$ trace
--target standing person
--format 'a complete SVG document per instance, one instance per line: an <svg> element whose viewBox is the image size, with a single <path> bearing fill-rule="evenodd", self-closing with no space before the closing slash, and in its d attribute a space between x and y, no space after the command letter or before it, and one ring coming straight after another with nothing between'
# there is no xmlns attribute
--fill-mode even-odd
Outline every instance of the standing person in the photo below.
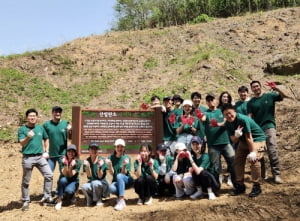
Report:
<svg viewBox="0 0 300 221"><path fill-rule="evenodd" d="M170 148L168 153L169 155L173 155L174 153L174 147L176 143L177 137L176 131L173 126L169 119L173 117L175 122L176 117L172 107L172 102L171 97L167 96L163 98L163 105L165 110L166 111L162 112L163 116L163 136L164 144L168 146Z"/></svg>
<svg viewBox="0 0 300 221"><path fill-rule="evenodd" d="M238 89L239 99L240 97L239 101L236 102L234 106L237 112L242 114L247 115L248 113L247 108L247 104L250 99L248 93L248 88L245 86L240 86Z"/></svg>
<svg viewBox="0 0 300 221"><path fill-rule="evenodd" d="M30 198L29 191L29 186L32 173L33 167L37 167L39 171L40 171L44 178L44 195L41 201L43 202L50 203L52 202L51 195L52 184L53 178L53 174L47 162L46 158L49 157L48 152L49 145L48 140L48 136L43 127L37 124L38 113L36 109L28 109L25 114L27 121L25 125L21 126L18 130L18 140L22 147L22 155L23 153L22 162L22 166L23 170L21 190L22 194L22 199L23 203L22 210L24 211L29 209Z"/></svg>
<svg viewBox="0 0 300 221"><path fill-rule="evenodd" d="M106 161L108 165L108 170L113 177L112 182L109 187L111 193L117 195L117 202L114 208L115 210L119 211L123 209L126 207L126 203L124 197L125 193L125 189L131 187L133 183L133 179L130 174L131 166L131 159L129 155L125 154L125 141L122 139L117 139L114 144L115 148L114 153L108 157Z"/></svg>
<svg viewBox="0 0 300 221"><path fill-rule="evenodd" d="M184 195L188 195L188 196L194 193L195 189L195 188L191 173L189 171L190 166L191 168L191 163L190 163L188 151L186 145L183 143L178 142L175 147L176 147L176 153L174 157L174 160L173 165L171 171L173 174L173 182L175 189L175 197L178 199L182 198Z"/></svg>
<svg viewBox="0 0 300 221"><path fill-rule="evenodd" d="M200 128L200 123L197 117L192 116L192 101L190 100L184 100L183 103L183 113L181 116L177 116L176 121L174 125L174 128L176 128L176 132L178 136L177 138L177 142L182 143L184 143L189 150L191 149L191 138L195 135L196 135L198 131Z"/></svg>
<svg viewBox="0 0 300 221"><path fill-rule="evenodd" d="M155 95L151 97L150 102L151 100L151 104L150 108L162 107L161 106L160 98L156 95Z"/></svg>
<svg viewBox="0 0 300 221"><path fill-rule="evenodd" d="M165 194L166 189L169 195L173 195L175 192L174 186L172 180L172 173L169 173L172 167L174 159L173 157L167 154L167 150L170 148L164 144L158 144L157 149L157 157L156 159L159 165L158 182L158 196L164 196Z"/></svg>
<svg viewBox="0 0 300 221"><path fill-rule="evenodd" d="M205 135L205 128L203 123L201 120L202 117L207 110L207 108L206 107L201 105L201 94L198 92L193 92L191 95L191 99L193 104L192 109L192 114L197 117L200 121L200 127L197 133L197 137L198 135L202 140L206 140ZM206 145L206 141L203 145L204 148Z"/></svg>
<svg viewBox="0 0 300 221"><path fill-rule="evenodd" d="M229 134L231 139L234 143L238 143L234 162L236 175L236 181L235 188L232 192L233 196L241 194L245 192L246 188L244 184L244 177L246 158L250 162L250 166L253 185L252 191L249 193L249 197L255 197L259 195L262 191L260 186L261 168L261 163L260 161L262 158L266 148L265 137L263 130L254 122L254 120L245 115L236 112L235 108L230 104L224 105L222 110L224 115L226 119L225 127Z"/></svg>
<svg viewBox="0 0 300 221"><path fill-rule="evenodd" d="M178 115L182 115L182 108L181 106L183 102L183 98L181 98L181 96L177 94L174 94L172 98L174 110L174 112L178 117Z"/></svg>
<svg viewBox="0 0 300 221"><path fill-rule="evenodd" d="M152 202L152 197L156 194L158 189L158 185L157 178L158 178L159 166L157 161L151 158L151 153L152 149L150 145L144 144L143 143L140 147L138 156L134 163L134 168L135 174L137 178L134 182L134 188L136 193L138 194L139 198L137 202L138 205L143 205L141 204L150 205Z"/></svg>
<svg viewBox="0 0 300 221"><path fill-rule="evenodd" d="M71 125L70 123L66 121L61 119L63 110L62 108L58 106L54 106L52 109L52 119L45 122L43 126L47 133L49 137L49 157L48 162L52 171L54 171L56 166L56 162L63 156L66 154L67 143L68 137L71 131Z"/></svg>
<svg viewBox="0 0 300 221"><path fill-rule="evenodd" d="M269 85L274 91L267 93L262 93L261 87L261 83L258 81L252 81L250 84L252 92L254 93L254 97L251 98L247 105L248 115L253 118L256 123L262 128L266 136L266 141L267 151L270 163L272 175L275 183L279 184L283 183L281 176L280 165L277 147L276 138L276 133L275 110L275 102L281 101L287 96L273 83L269 83ZM262 163L262 171L265 172L265 164L263 158ZM266 178L266 174L262 174L263 177Z"/></svg>
<svg viewBox="0 0 300 221"><path fill-rule="evenodd" d="M60 176L59 179L57 183L57 188L58 196L55 207L56 210L60 210L62 206L62 203L63 199L70 200L70 202L74 204L76 199L75 194L79 186L79 173L82 163L80 159L78 159L78 155L76 146L74 144L70 144L67 148L66 155L59 159Z"/></svg>
<svg viewBox="0 0 300 221"><path fill-rule="evenodd" d="M219 102L217 108L220 108L221 109L223 105L224 104L228 103L233 104L233 100L232 97L229 92L225 91L221 93L219 97Z"/></svg>
<svg viewBox="0 0 300 221"><path fill-rule="evenodd" d="M109 195L109 185L106 179L106 175L107 165L105 161L105 158L101 156L98 156L99 145L95 143L90 143L89 146L89 152L90 156L83 162L83 171L87 173L86 174L88 179L88 183L82 184L81 189L86 199L87 204L85 205L90 206L94 205L98 206L103 206L102 197L108 197Z"/></svg>
<svg viewBox="0 0 300 221"><path fill-rule="evenodd" d="M190 155L189 153L189 158L191 165L191 170L190 170L192 174L193 180L197 189L197 190L194 194L190 195L191 200L192 199L196 199L202 196L203 192L204 189L205 193L207 190L209 200L213 200L217 199L215 193L219 190L220 186L218 182L218 175L216 171L214 169L210 161L209 155L203 151L206 149L202 147L203 141L199 136L194 136L192 139L192 150Z"/></svg>
<svg viewBox="0 0 300 221"><path fill-rule="evenodd" d="M221 158L221 154L223 156L227 164L227 171L229 172L230 176L227 183L233 185L235 180L234 163L234 157L235 153L230 141L228 134L226 130L223 126L224 122L224 118L221 110L217 106L215 96L212 94L208 94L206 97L206 101L208 108L207 112L206 112L202 119L204 123L205 127L205 133L207 138L208 152L212 163L214 167L215 171L217 171L220 176L220 185L222 182L222 175L219 174L222 172Z"/></svg>

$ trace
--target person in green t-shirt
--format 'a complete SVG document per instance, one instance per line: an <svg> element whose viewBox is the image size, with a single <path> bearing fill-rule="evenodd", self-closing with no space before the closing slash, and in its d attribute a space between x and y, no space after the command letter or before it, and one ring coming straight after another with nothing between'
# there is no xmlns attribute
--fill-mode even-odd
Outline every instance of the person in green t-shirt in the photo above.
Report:
<svg viewBox="0 0 300 221"><path fill-rule="evenodd" d="M222 172L221 155L223 156L226 162L227 166L227 172L231 175L227 178L231 180L230 184L234 185L235 179L234 164L234 160L235 152L230 142L228 134L226 130L223 126L224 122L224 117L221 110L217 106L216 97L212 94L207 94L206 98L206 102L208 107L208 109L204 116L201 120L204 122L205 128L205 133L207 138L208 152L212 163L214 167L215 171L217 171L221 178L222 178L221 172ZM220 184L222 184L222 179L220 180Z"/></svg>
<svg viewBox="0 0 300 221"><path fill-rule="evenodd" d="M83 172L87 172L86 173L88 179L88 183L82 184L81 189L86 199L87 204L85 205L90 206L94 205L99 206L103 206L102 198L104 197L105 198L109 196L109 185L106 179L106 175L107 165L104 157L98 155L99 145L95 143L90 143L89 146L89 152L90 156L83 162Z"/></svg>
<svg viewBox="0 0 300 221"><path fill-rule="evenodd" d="M247 104L250 99L248 95L248 88L245 86L240 86L238 89L239 99L240 97L239 101L236 102L234 106L238 114L239 113L246 115L248 114L247 108Z"/></svg>
<svg viewBox="0 0 300 221"><path fill-rule="evenodd" d="M191 165L190 171L192 175L195 186L197 190L194 194L190 195L190 199L196 199L201 197L203 192L201 191L207 191L209 200L215 200L216 198L215 193L220 189L220 185L218 181L218 173L214 169L210 161L209 155L203 152L206 150L202 147L203 141L199 136L194 136L192 139L192 150L190 155L189 153L189 158Z"/></svg>
<svg viewBox="0 0 300 221"><path fill-rule="evenodd" d="M136 177L135 181L134 182L134 188L136 193L138 194L139 198L137 202L138 205L143 205L141 204L150 205L152 202L152 197L157 193L158 187L158 181L157 181L159 170L159 166L157 160L151 158L151 154L152 150L151 146L147 144L142 144L139 149L139 154L136 159L134 163L134 169Z"/></svg>
<svg viewBox="0 0 300 221"><path fill-rule="evenodd" d="M262 128L265 133L266 137L266 141L267 151L270 163L272 175L275 183L279 184L283 183L281 176L280 165L277 147L276 138L276 133L275 110L275 103L283 100L283 98L287 97L277 86L275 83L271 82L268 83L268 87L269 85L273 91L268 93L262 93L261 87L261 83L258 81L252 81L250 84L252 92L254 93L254 97L251 98L247 105L248 115L253 118L256 123ZM263 158L262 163L262 177L266 179L267 178L266 173L265 162Z"/></svg>
<svg viewBox="0 0 300 221"><path fill-rule="evenodd" d="M53 174L46 159L48 156L47 152L49 147L48 138L47 134L42 126L37 124L37 120L38 114L37 110L32 108L27 110L25 114L27 121L25 125L21 126L18 130L18 142L21 144L23 157L22 158L22 163L23 171L21 188L22 194L22 199L23 203L22 210L24 211L29 209L30 198L29 191L29 186L31 178L33 167L37 167L39 171L40 171L44 178L44 195L41 202L52 203L51 193L53 177Z"/></svg>
<svg viewBox="0 0 300 221"><path fill-rule="evenodd" d="M252 191L249 193L249 197L255 197L259 195L262 191L260 186L261 170L261 160L263 157L266 147L265 139L265 135L263 131L254 121L254 120L247 116L236 112L234 108L231 104L223 105L222 111L226 119L225 125L224 125L233 143L238 143L238 144L234 161L234 165L236 174L236 179L235 188L230 195L238 195L244 193L246 188L244 182L244 177L246 158L250 162L250 166L253 186Z"/></svg>
<svg viewBox="0 0 300 221"><path fill-rule="evenodd" d="M76 146L73 144L69 144L71 145L68 145L66 153L63 157L59 159L59 163L60 175L57 185L58 196L55 207L56 210L60 210L62 206L62 201L65 200L69 200L73 205L76 201L75 194L79 186L79 173L82 163L80 159L78 159L78 155Z"/></svg>
<svg viewBox="0 0 300 221"><path fill-rule="evenodd" d="M125 189L127 189L132 186L133 182L133 179L130 174L131 168L131 159L129 155L125 154L125 141L122 139L117 139L114 143L114 145L115 149L113 154L109 156L106 160L107 166L108 164L108 170L113 177L112 182L109 187L110 191L110 193L117 195L117 202L114 208L115 210L119 211L125 208L126 207L126 203L124 197L125 193Z"/></svg>
<svg viewBox="0 0 300 221"><path fill-rule="evenodd" d="M62 114L63 110L62 108L58 106L54 106L52 109L52 119L47 121L43 124L43 126L49 137L49 155L48 162L52 171L56 170L55 169L56 163L61 157L65 155L67 146L68 136L70 136L72 127L70 123L66 121L61 119Z"/></svg>
<svg viewBox="0 0 300 221"><path fill-rule="evenodd" d="M158 196L164 196L167 189L167 194L171 196L175 193L174 185L172 181L172 174L169 173L172 167L174 159L173 157L167 154L167 150L170 148L167 145L163 144L158 144L157 149L156 148L157 155L156 159L159 165L158 182ZM166 177L167 174L167 179Z"/></svg>

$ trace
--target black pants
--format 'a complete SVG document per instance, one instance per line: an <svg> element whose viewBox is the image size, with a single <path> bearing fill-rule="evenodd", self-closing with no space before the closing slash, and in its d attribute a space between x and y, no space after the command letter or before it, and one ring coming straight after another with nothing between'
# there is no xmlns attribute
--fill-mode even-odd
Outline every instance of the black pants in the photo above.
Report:
<svg viewBox="0 0 300 221"><path fill-rule="evenodd" d="M195 184L196 188L197 186L201 186L203 191L207 191L207 188L210 187L212 188L213 192L215 192L219 190L220 189L220 185L217 179L210 173L206 170L203 170L198 176L196 173L192 173L193 180Z"/></svg>
<svg viewBox="0 0 300 221"><path fill-rule="evenodd" d="M144 201L147 198L149 198L153 196L157 193L158 188L158 184L156 180L151 176L147 176L145 177L140 177L134 181L134 186L135 192L140 196L138 197Z"/></svg>
<svg viewBox="0 0 300 221"><path fill-rule="evenodd" d="M158 178L158 196L164 196L165 194L166 189L168 194L168 195L172 195L175 194L175 188L174 186L172 177L170 178L170 182L169 184L165 183L164 178L165 180L165 175L159 175Z"/></svg>

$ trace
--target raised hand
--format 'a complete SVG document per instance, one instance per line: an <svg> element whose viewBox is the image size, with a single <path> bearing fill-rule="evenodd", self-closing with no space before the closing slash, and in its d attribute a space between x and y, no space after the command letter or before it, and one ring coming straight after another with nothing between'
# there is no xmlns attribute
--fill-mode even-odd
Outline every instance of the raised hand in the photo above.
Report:
<svg viewBox="0 0 300 221"><path fill-rule="evenodd" d="M218 127L218 123L217 119L214 118L210 120L210 126L213 127Z"/></svg>
<svg viewBox="0 0 300 221"><path fill-rule="evenodd" d="M243 134L242 129L243 131L243 127L242 127L239 125L237 129L236 128L234 136L238 138L242 136Z"/></svg>
<svg viewBox="0 0 300 221"><path fill-rule="evenodd" d="M276 83L274 82L269 82L267 80L265 85L271 87L273 89L277 87Z"/></svg>
<svg viewBox="0 0 300 221"><path fill-rule="evenodd" d="M31 130L27 133L27 137L32 138L35 134L33 130Z"/></svg>

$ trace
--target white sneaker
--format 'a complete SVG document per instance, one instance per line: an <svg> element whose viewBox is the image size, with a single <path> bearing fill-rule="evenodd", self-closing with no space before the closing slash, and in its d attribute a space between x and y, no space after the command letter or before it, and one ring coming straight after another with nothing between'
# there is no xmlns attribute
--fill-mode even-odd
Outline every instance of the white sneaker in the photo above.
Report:
<svg viewBox="0 0 300 221"><path fill-rule="evenodd" d="M140 197L137 202L137 205L142 205L143 203L143 201Z"/></svg>
<svg viewBox="0 0 300 221"><path fill-rule="evenodd" d="M26 211L29 210L29 201L24 201L22 207L22 211Z"/></svg>
<svg viewBox="0 0 300 221"><path fill-rule="evenodd" d="M215 194L212 192L210 193L208 193L209 200L215 200L216 198Z"/></svg>
<svg viewBox="0 0 300 221"><path fill-rule="evenodd" d="M126 207L126 204L124 199L120 199L119 201L114 208L115 210L120 211Z"/></svg>
<svg viewBox="0 0 300 221"><path fill-rule="evenodd" d="M193 199L197 199L201 197L202 195L202 191L196 191L194 194L190 195L190 198Z"/></svg>
<svg viewBox="0 0 300 221"><path fill-rule="evenodd" d="M147 205L153 204L152 203L153 198L151 197L147 199L144 204Z"/></svg>
<svg viewBox="0 0 300 221"><path fill-rule="evenodd" d="M283 182L283 181L279 175L275 175L274 178L274 182L277 184L282 184Z"/></svg>
<svg viewBox="0 0 300 221"><path fill-rule="evenodd" d="M62 201L59 202L55 205L55 209L58 210L60 210L62 206Z"/></svg>
<svg viewBox="0 0 300 221"><path fill-rule="evenodd" d="M104 205L101 199L100 199L96 202L96 206L103 206Z"/></svg>
<svg viewBox="0 0 300 221"><path fill-rule="evenodd" d="M232 182L230 174L227 179L227 185L231 186L232 187L233 187L233 183Z"/></svg>

